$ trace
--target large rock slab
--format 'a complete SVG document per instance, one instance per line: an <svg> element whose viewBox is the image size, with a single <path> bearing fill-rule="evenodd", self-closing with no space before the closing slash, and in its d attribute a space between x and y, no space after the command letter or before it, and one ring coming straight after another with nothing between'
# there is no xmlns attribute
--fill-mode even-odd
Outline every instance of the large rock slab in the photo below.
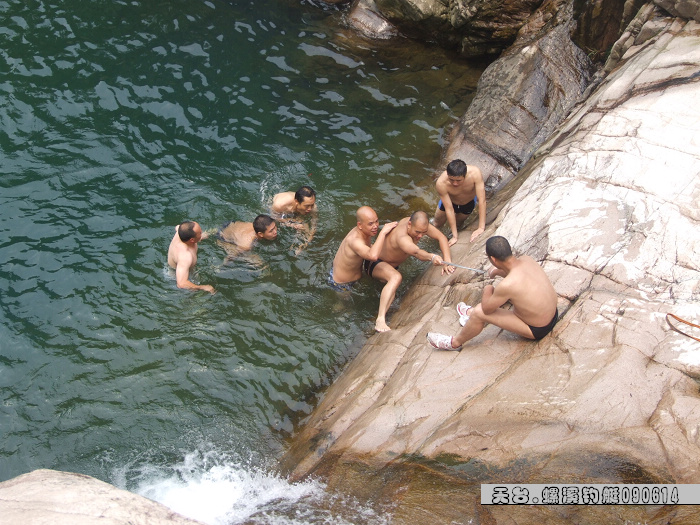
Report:
<svg viewBox="0 0 700 525"><path fill-rule="evenodd" d="M93 525L97 523L107 525L202 525L201 522L189 519L172 511L163 505L129 492L125 491L86 475L49 470L37 470L0 483L0 524L43 525Z"/></svg>
<svg viewBox="0 0 700 525"><path fill-rule="evenodd" d="M475 246L461 239L454 249L454 260L469 267L486 267L483 243L490 234L505 235L519 253L526 253L541 261L559 294L562 318L551 335L539 342L526 341L490 326L458 353L432 350L425 342L426 331L457 331L457 301L478 302L485 281L464 269L448 277L429 270L402 300L401 308L390 321L394 331L374 336L334 384L294 440L284 465L296 477L319 475L333 486L350 483L375 495L394 490L391 496L423 509L430 508L429 498L411 491L412 482L393 483L408 467L422 457L421 468L436 478L453 479L435 487L452 487L445 508L456 505L482 522L555 523L562 517L557 509L522 510L481 508L471 482L641 482L700 483L700 436L697 419L700 414L700 344L670 329L665 318L669 311L698 324L697 304L700 292L700 23L667 17L652 6L644 11L607 77L598 80L597 88L541 147L515 180L488 205L501 211ZM697 523L698 512L692 509L625 509L625 519L652 523ZM567 510L572 521L608 522L621 515L619 509ZM398 522L418 523L405 515Z"/></svg>

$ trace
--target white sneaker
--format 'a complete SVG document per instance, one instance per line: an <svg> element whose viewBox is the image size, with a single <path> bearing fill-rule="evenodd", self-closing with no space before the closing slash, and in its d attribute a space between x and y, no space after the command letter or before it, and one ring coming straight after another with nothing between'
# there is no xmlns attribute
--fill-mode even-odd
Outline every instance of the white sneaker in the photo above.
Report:
<svg viewBox="0 0 700 525"><path fill-rule="evenodd" d="M463 302L457 303L456 309L459 315L459 322L461 326L465 326L465 325L468 320L470 316L469 311L472 307Z"/></svg>
<svg viewBox="0 0 700 525"><path fill-rule="evenodd" d="M458 351L461 350L461 346L456 348L452 347L452 337L444 334L433 332L427 333L427 339L430 345L437 349L450 350Z"/></svg>

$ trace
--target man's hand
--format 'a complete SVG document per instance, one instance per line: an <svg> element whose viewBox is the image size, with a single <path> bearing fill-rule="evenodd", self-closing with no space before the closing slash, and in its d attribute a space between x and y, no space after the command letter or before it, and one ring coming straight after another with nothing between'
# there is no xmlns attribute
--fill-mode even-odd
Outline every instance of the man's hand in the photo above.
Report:
<svg viewBox="0 0 700 525"><path fill-rule="evenodd" d="M395 221L393 222L387 223L382 227L381 232L385 233L386 234L390 233L398 224L398 223L399 222Z"/></svg>
<svg viewBox="0 0 700 525"><path fill-rule="evenodd" d="M454 235L449 239L448 244L451 248L454 244L456 244L458 240L458 236L456 235ZM473 238L472 239L473 241Z"/></svg>
<svg viewBox="0 0 700 525"><path fill-rule="evenodd" d="M475 230L474 230L471 236L470 241L470 242L474 242L484 231L484 228L479 228Z"/></svg>
<svg viewBox="0 0 700 525"><path fill-rule="evenodd" d="M431 262L434 266L438 266L443 265L444 262L440 255L436 254L433 254L431 258Z"/></svg>
<svg viewBox="0 0 700 525"><path fill-rule="evenodd" d="M209 292L211 294L215 294L216 292L216 290L210 285L200 285L199 289Z"/></svg>

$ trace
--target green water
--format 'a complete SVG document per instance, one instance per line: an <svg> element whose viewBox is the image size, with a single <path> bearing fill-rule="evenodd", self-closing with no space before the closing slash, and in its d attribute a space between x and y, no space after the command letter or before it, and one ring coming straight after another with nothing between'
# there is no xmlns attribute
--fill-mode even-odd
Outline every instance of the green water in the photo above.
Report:
<svg viewBox="0 0 700 525"><path fill-rule="evenodd" d="M0 252L0 482L40 467L79 472L141 492L154 478L192 484L182 470L202 476L236 464L235 472L272 469L295 425L311 412L320 389L329 383L371 334L381 286L365 280L343 301L324 284L336 247L354 223L354 209L368 203L387 222L436 205L431 181L449 125L466 109L482 67L468 65L443 51L404 40L381 43L365 41L346 28L344 14L331 6L288 0L262 2L180 1L0 1L0 202L2 209ZM190 218L211 229L231 220L250 220L266 210L273 194L310 184L318 191L319 229L309 248L295 257L292 246L299 241L292 229L282 229L278 242L255 249L268 266L264 271L243 261L224 264L225 252L211 240L202 242L195 281L215 285L217 295L177 290L164 259L175 224ZM413 261L402 268L407 284L424 268ZM221 523L241 521L218 516Z"/></svg>

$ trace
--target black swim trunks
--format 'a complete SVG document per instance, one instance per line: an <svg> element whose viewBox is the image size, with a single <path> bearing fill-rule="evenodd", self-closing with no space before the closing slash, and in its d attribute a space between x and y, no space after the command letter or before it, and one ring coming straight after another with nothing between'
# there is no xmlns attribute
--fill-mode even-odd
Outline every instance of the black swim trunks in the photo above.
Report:
<svg viewBox="0 0 700 525"><path fill-rule="evenodd" d="M528 325L531 330L535 340L540 340L550 333L558 321L558 310L555 310L555 314L550 323L543 327L533 327Z"/></svg>
<svg viewBox="0 0 700 525"><path fill-rule="evenodd" d="M380 259L375 260L377 261L373 261L365 260L363 262L363 269L371 278L373 272L375 268L379 263L383 262L385 262ZM394 266L395 269L398 269L398 266Z"/></svg>
<svg viewBox="0 0 700 525"><path fill-rule="evenodd" d="M467 215L471 214L474 211L477 200L475 197L475 199L465 204L461 205L456 204L452 203L453 208L456 213ZM441 211L446 211L442 200L439 200L438 206Z"/></svg>

